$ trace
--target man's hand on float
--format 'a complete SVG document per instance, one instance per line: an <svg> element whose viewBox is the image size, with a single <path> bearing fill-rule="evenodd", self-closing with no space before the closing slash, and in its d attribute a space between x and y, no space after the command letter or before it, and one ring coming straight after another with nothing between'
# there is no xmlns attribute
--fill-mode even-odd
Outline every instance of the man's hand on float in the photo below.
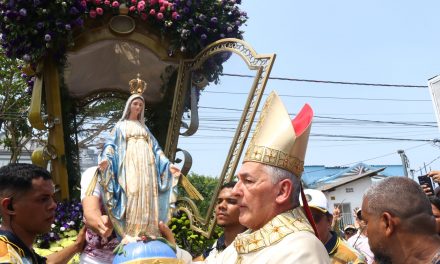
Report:
<svg viewBox="0 0 440 264"><path fill-rule="evenodd" d="M75 244L77 253L81 253L83 250L86 244L86 228L84 225L79 231L79 232L76 239Z"/></svg>
<svg viewBox="0 0 440 264"><path fill-rule="evenodd" d="M175 247L176 246L176 242L174 236L174 235L169 227L161 221L159 223L159 229L162 235L169 243Z"/></svg>
<svg viewBox="0 0 440 264"><path fill-rule="evenodd" d="M98 230L97 230L100 236L105 238L109 237L112 233L113 229L113 226L108 216L107 215L103 215L100 217L100 221L98 224Z"/></svg>

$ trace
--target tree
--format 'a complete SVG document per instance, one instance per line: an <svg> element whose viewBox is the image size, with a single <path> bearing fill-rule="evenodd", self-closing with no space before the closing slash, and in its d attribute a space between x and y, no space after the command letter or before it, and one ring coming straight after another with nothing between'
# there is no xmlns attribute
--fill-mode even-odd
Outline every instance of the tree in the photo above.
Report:
<svg viewBox="0 0 440 264"><path fill-rule="evenodd" d="M194 201L201 215L204 216L206 215L212 199L215 189L219 182L218 178L210 177L202 175L197 174L191 171L187 176L192 185L201 193L204 198L204 201ZM187 195L183 189L179 184L179 195L183 195L183 196Z"/></svg>
<svg viewBox="0 0 440 264"><path fill-rule="evenodd" d="M190 221L184 212L177 212L168 225L175 235L177 245L191 253L193 257L201 255L203 251L211 247L215 240L222 234L223 230L216 226L213 233L212 237L208 239L199 233L190 229ZM215 189L219 182L218 178L209 177L191 172L188 176L188 178L198 191L202 194L205 199L202 201L195 201L198 209L202 216L206 216L207 211L211 203L215 203L217 201L212 200ZM179 185L179 195L186 195L185 191Z"/></svg>
<svg viewBox="0 0 440 264"><path fill-rule="evenodd" d="M4 134L0 138L0 146L2 146L6 149L11 151L10 162L15 163L18 161L23 149L24 149L32 138L36 135L27 121L27 114L31 98L30 94L26 92L28 85L27 81L22 77L25 77L21 71L21 62L18 60L10 59L6 57L2 49L0 49L0 134Z"/></svg>

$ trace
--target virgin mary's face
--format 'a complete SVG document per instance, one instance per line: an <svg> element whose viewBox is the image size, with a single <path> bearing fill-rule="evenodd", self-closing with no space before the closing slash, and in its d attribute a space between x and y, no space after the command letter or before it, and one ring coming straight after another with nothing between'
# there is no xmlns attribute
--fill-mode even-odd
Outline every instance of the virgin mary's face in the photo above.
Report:
<svg viewBox="0 0 440 264"><path fill-rule="evenodd" d="M130 107L130 112L129 119L132 120L138 120L140 115L141 111L143 111L144 107L144 103L143 103L142 99L138 98L132 101Z"/></svg>

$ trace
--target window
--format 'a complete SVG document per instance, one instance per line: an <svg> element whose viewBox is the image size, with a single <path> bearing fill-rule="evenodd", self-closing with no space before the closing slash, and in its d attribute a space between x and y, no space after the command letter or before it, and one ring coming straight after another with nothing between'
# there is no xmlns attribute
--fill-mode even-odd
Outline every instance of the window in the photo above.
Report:
<svg viewBox="0 0 440 264"><path fill-rule="evenodd" d="M341 220L340 225L343 230L343 227L350 224L354 224L353 218L353 214L351 208L351 204L349 203L335 203L334 205L339 207L341 211Z"/></svg>
<svg viewBox="0 0 440 264"><path fill-rule="evenodd" d="M346 188L346 193L354 192L354 189L352 188Z"/></svg>

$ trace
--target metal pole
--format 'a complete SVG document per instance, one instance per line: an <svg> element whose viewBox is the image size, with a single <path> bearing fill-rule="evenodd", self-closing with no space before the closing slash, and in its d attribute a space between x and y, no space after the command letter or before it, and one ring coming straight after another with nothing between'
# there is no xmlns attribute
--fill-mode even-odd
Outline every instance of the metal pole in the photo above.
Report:
<svg viewBox="0 0 440 264"><path fill-rule="evenodd" d="M404 173L405 177L406 177L410 176L408 174L408 165L409 163L406 155L404 151L405 150L399 150L396 152L400 155L402 162L402 164L404 169Z"/></svg>

